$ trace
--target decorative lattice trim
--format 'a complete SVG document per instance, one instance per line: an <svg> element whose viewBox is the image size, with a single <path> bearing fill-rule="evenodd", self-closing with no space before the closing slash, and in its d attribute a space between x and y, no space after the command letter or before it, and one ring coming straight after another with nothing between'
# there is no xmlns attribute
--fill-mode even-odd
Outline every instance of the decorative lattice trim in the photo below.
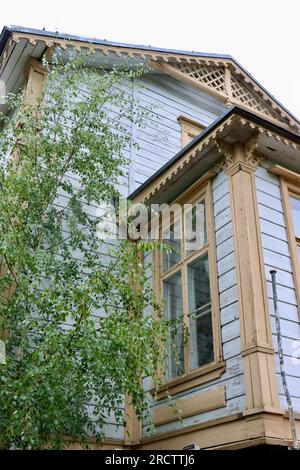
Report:
<svg viewBox="0 0 300 470"><path fill-rule="evenodd" d="M284 123L300 131L299 121L292 117L266 92L255 82L231 59L219 58L196 57L189 54L179 54L175 52L167 52L148 50L142 50L135 48L120 47L114 45L96 44L89 42L81 42L74 40L59 39L53 36L46 37L22 32L14 32L12 37L4 49L0 57L0 71L2 70L10 54L8 50L23 39L33 45L42 42L50 49L57 46L62 48L73 47L79 50L89 50L93 52L100 51L103 55L113 54L120 56L139 58L149 64L153 62L159 67L164 66L169 67L169 72L179 73L200 84L212 93L223 98L228 104L236 102L264 116L274 119L278 122Z"/></svg>
<svg viewBox="0 0 300 470"><path fill-rule="evenodd" d="M253 109L259 112L268 116L273 117L278 119L276 113L270 111L266 106L262 99L261 99L256 95L239 79L235 75L231 75L231 82L232 98L251 109Z"/></svg>
<svg viewBox="0 0 300 470"><path fill-rule="evenodd" d="M199 64L188 64L190 63L180 64L176 63L171 65L174 69L187 75L191 78L195 79L207 86L212 88L216 91L224 94L226 93L225 86L225 68L216 66L203 66Z"/></svg>
<svg viewBox="0 0 300 470"><path fill-rule="evenodd" d="M225 74L225 66L203 65L195 63L174 63L170 66L178 72L180 72L210 88L219 93L230 98L228 89L226 89ZM266 116L278 119L278 114L269 109L266 105L263 99L256 94L249 88L233 73L231 73L230 80L230 90L232 99L237 102L245 106Z"/></svg>

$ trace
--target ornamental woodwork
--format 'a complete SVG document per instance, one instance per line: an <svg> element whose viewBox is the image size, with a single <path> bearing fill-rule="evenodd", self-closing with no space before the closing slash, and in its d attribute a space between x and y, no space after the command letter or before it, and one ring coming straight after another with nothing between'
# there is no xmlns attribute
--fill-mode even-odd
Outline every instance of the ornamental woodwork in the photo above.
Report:
<svg viewBox="0 0 300 470"><path fill-rule="evenodd" d="M293 123L279 107L273 103L269 96L262 92L260 88L244 77L239 77L237 71L231 64L224 62L216 62L209 60L197 59L189 60L164 64L161 62L151 62L152 66L172 75L179 79L189 80L191 84L198 85L204 90L223 101L227 107L234 105L238 105L255 113L262 117L280 125L289 126L293 127Z"/></svg>
<svg viewBox="0 0 300 470"><path fill-rule="evenodd" d="M21 32L14 32L3 51L0 60L0 72L7 61L14 46L22 40L34 46L38 43L43 43L47 50L53 50L58 47L64 50L71 48L81 51L99 52L105 56L110 55L140 59L147 65L167 73L175 75L178 79L187 80L222 100L226 106L238 105L253 112L262 117L284 127L290 127L300 131L300 123L294 118L242 68L232 58L225 58L209 57L199 54L178 53L169 51L156 51L152 49L138 49L140 48L106 44L97 44L86 41L60 39L54 36L46 36Z"/></svg>
<svg viewBox="0 0 300 470"><path fill-rule="evenodd" d="M256 150L258 142L259 133L256 133L244 146L244 152L241 154L236 154L234 150L234 146L229 144L225 142L220 139L216 139L216 145L219 151L223 156L215 165L215 170L219 172L223 171L227 173L234 171L236 171L236 166L241 167L242 166L249 171L256 171L257 166L261 165L266 158Z"/></svg>

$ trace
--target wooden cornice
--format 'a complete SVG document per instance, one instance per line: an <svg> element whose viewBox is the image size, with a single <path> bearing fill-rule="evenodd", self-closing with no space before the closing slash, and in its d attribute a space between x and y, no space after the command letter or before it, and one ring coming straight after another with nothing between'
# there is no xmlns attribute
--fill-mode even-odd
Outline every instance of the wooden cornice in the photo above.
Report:
<svg viewBox="0 0 300 470"><path fill-rule="evenodd" d="M246 159L245 163L250 169L261 164L265 157L256 150L258 140L261 135L265 135L272 138L286 146L300 151L300 145L296 143L245 118L235 115L231 115L226 121L219 125L216 129L206 136L197 144L185 153L182 157L150 183L147 187L134 198L134 202L147 201L166 185L181 171L201 152L208 148L211 144L216 146L220 154L220 158L211 170L219 172L226 170L228 166L231 166L232 160L232 147L222 140L222 134L225 128L232 124L239 125L247 128L253 132L253 136L246 145Z"/></svg>
<svg viewBox="0 0 300 470"><path fill-rule="evenodd" d="M47 36L22 32L14 32L3 51L0 61L0 70L8 58L12 47L23 40L32 45L42 42L48 50L59 47L65 50L71 46L79 51L85 50L93 52L99 51L104 55L114 54L118 57L138 58L152 67L175 76L179 79L189 82L201 88L210 94L224 102L226 106L237 104L251 110L260 116L294 129L300 132L300 124L282 107L252 78L232 58L198 56L173 52L129 47L117 45L93 43L92 41L85 41L61 39L54 36ZM201 71L196 78L193 74L195 69Z"/></svg>

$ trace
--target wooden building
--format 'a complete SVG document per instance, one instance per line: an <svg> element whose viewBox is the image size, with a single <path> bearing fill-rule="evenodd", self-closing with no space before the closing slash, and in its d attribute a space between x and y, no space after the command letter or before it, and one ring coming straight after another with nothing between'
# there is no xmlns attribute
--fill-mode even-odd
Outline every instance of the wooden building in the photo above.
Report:
<svg viewBox="0 0 300 470"><path fill-rule="evenodd" d="M168 373L169 379L155 401L149 392L156 431L154 436L137 423L130 406L126 404L127 429L107 423L105 448L180 449L193 443L201 448L234 449L264 444L289 446L292 439L286 400L281 381L270 275L270 270L277 269L278 295L286 375L293 405L298 436L300 440L300 163L300 122L230 56L159 49L121 44L17 27L3 29L0 41L0 79L5 82L7 91L15 91L29 84L39 93L45 76L40 60L49 48L74 46L95 51L100 65L107 60L112 64L144 62L150 67L146 75L131 82L132 94L142 103L154 105L158 120L149 118L144 129L131 128L132 135L139 143L139 150L131 146L128 178L120 183L120 190L134 201L202 204L205 230L202 242L196 250L189 251L184 243L180 248L181 256L164 267L163 260L156 254L153 260L153 280L156 291L170 297L176 291L176 301L169 301L168 314L175 316L178 311L184 311L187 327L192 330L188 342L182 349L182 370L180 374L170 361ZM166 389L176 399L181 420L166 403ZM186 315L197 307L202 313L192 323ZM192 291L200 276L202 284L200 299ZM184 220L181 214L176 221L184 231ZM145 387L151 392L150 379L145 381Z"/></svg>

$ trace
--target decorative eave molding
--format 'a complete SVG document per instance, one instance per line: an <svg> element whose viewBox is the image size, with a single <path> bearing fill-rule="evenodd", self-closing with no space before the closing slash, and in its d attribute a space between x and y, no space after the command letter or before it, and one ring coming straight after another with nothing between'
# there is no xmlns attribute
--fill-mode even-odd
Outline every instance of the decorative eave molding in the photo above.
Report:
<svg viewBox="0 0 300 470"><path fill-rule="evenodd" d="M187 151L176 163L168 169L141 192L135 197L134 202L147 201L152 197L160 190L201 152L211 144L215 145L221 155L219 160L215 164L212 169L214 172L227 171L234 163L233 147L222 140L221 135L226 127L230 126L233 123L246 127L254 133L245 146L245 158L242 164L251 172L264 161L266 157L257 150L259 136L264 135L272 138L286 146L300 151L300 145L244 118L239 116L231 116L212 132L204 138L196 145L192 149Z"/></svg>
<svg viewBox="0 0 300 470"><path fill-rule="evenodd" d="M230 172L230 173L234 172L239 169L241 165L250 172L256 169L256 167L262 164L266 157L257 151L258 139L260 134L257 131L253 136L244 146L244 150L242 159L237 159L235 153L234 149L234 145L229 144L221 140L217 139L216 144L218 150L223 156L215 165L215 170L219 172L223 171L226 173Z"/></svg>
<svg viewBox="0 0 300 470"><path fill-rule="evenodd" d="M240 67L231 58L215 58L201 57L185 54L178 54L170 52L164 52L119 46L100 44L89 42L62 39L34 34L19 32L14 32L0 58L0 71L9 56L9 48L23 40L34 46L39 42L43 42L48 50L59 46L65 51L68 47L72 47L79 51L86 50L93 52L99 51L104 55L114 54L119 57L139 58L153 67L171 74L176 74L178 78L192 82L223 101L228 106L236 104L250 110L260 116L294 129L300 132L300 124L292 117ZM190 75L198 74L197 78Z"/></svg>
<svg viewBox="0 0 300 470"><path fill-rule="evenodd" d="M249 120L244 118L239 118L239 120L240 124L249 128L257 132L262 135L263 134L271 138L273 138L278 142L280 142L286 146L289 146L293 148L293 149L300 150L300 145L284 137L283 137L276 133L264 128L263 126L256 124Z"/></svg>
<svg viewBox="0 0 300 470"><path fill-rule="evenodd" d="M138 196L133 202L145 201L149 200L153 196L162 188L181 170L192 160L196 157L197 154L206 148L212 143L215 144L216 140L226 127L228 127L233 121L237 119L235 116L231 116L228 120L223 123L214 131L203 139L182 157L181 159L155 180L141 193Z"/></svg>

